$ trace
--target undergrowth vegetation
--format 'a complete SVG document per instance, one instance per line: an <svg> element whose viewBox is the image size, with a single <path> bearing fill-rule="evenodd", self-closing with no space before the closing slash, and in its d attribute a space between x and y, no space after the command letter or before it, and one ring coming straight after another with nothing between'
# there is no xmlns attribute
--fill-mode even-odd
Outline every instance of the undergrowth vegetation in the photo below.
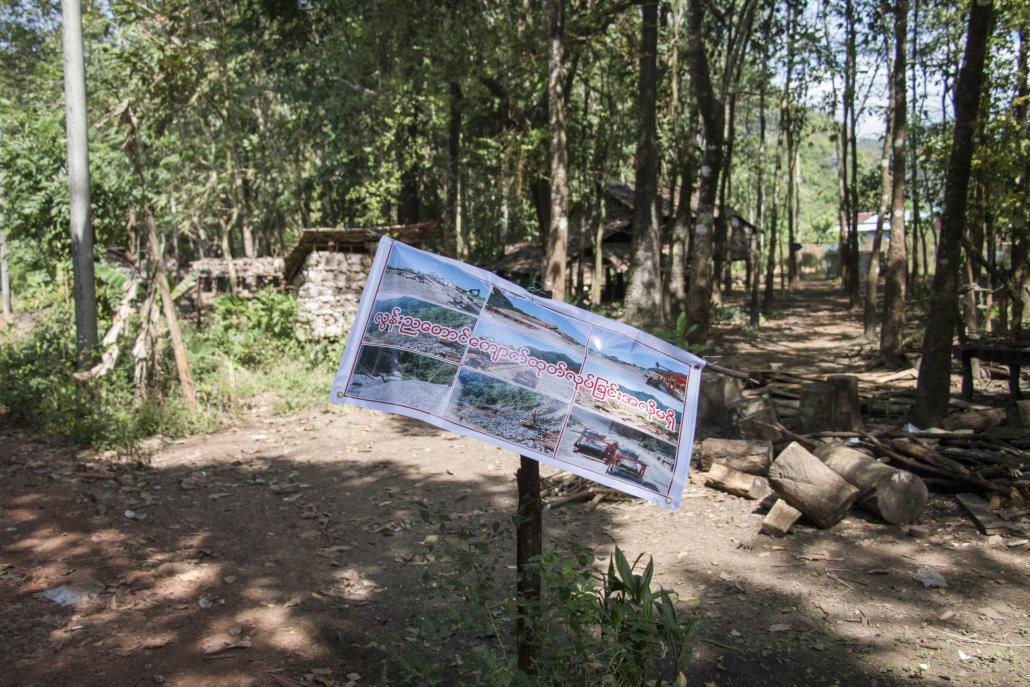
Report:
<svg viewBox="0 0 1030 687"><path fill-rule="evenodd" d="M675 595L654 585L654 561L642 565L643 555L631 563L618 547L601 570L596 565L603 560L592 550L572 543L562 549L552 549L531 560L531 569L541 577L542 599L526 612L530 641L540 646L539 657L529 675L518 670L514 646L514 618L517 607L509 577L495 575L510 555L511 529L498 521L476 527L454 526L444 514L431 514L425 504L417 503L422 519L434 523L437 534L429 535L424 542L422 592L404 643L382 647L390 657L382 684L391 684L391 672L405 684L498 687L666 687L686 685L686 675L696 637L697 614L677 609Z"/></svg>
<svg viewBox="0 0 1030 687"><path fill-rule="evenodd" d="M73 316L63 286L45 285L34 296L33 327L19 337L0 338L0 412L21 425L83 445L130 454L137 450L140 440L154 434L173 436L214 429L244 412L292 413L323 404L342 341L305 342L298 338L294 324L297 306L295 297L267 288L248 301L232 296L217 296L198 327L194 320L183 322L183 332L201 409L199 413L188 412L182 399L171 347L164 341L145 358L148 371L140 386L133 381L136 364L131 348L141 324L132 320L118 342L121 351L115 366L100 379L77 380ZM101 320L102 332L111 323Z"/></svg>

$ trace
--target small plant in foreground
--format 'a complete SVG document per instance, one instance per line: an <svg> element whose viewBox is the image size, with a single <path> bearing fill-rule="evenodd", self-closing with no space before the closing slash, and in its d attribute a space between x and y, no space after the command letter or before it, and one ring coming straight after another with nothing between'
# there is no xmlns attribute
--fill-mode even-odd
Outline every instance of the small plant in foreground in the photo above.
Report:
<svg viewBox="0 0 1030 687"><path fill-rule="evenodd" d="M621 687L685 685L696 623L694 614L685 617L676 610L674 596L666 590L653 588L654 561L640 567L643 556L631 563L617 547L604 572L597 571L593 551L573 544L567 552L549 551L531 561L532 569L541 576L543 591L539 606L529 609L531 639L542 647L534 675L528 675L516 669L513 632L515 611L514 576L495 576L510 554L511 529L496 522L449 532L446 518L439 519L440 533L428 536L424 558L428 568L423 578L420 608L404 645L387 649L391 660L388 672L397 673L401 684L426 685L471 685L487 687Z"/></svg>

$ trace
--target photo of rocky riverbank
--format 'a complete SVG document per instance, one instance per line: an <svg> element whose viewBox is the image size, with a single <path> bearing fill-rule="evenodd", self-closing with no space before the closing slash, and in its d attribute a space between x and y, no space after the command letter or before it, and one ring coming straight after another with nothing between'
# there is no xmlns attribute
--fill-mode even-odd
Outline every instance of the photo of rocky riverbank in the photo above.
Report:
<svg viewBox="0 0 1030 687"><path fill-rule="evenodd" d="M403 350L365 345L360 349L353 376L346 391L347 395L363 399L394 403L436 414L442 413L452 383L457 372L457 367L426 356Z"/></svg>
<svg viewBox="0 0 1030 687"><path fill-rule="evenodd" d="M376 314L381 313L389 314L395 307L404 315L411 316L437 324L459 330L463 327L472 328L477 320L473 317L429 302L406 296L380 296L373 305L372 312L363 340L365 344L395 347L439 358L445 361L460 364L465 351L465 345L445 338L434 336L429 333L420 332L414 337L402 333L395 327L389 327L383 331L375 319Z"/></svg>
<svg viewBox="0 0 1030 687"><path fill-rule="evenodd" d="M568 404L467 368L462 368L444 415L448 419L532 450L550 454L556 448L568 408Z"/></svg>

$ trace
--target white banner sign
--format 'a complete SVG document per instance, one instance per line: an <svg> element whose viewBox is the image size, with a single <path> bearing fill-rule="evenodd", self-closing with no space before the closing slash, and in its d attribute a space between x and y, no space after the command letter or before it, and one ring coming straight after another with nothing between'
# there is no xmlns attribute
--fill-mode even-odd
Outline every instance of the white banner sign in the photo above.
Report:
<svg viewBox="0 0 1030 687"><path fill-rule="evenodd" d="M481 269L382 238L331 391L331 400L404 415L499 446L674 510L678 508L690 461L703 360L648 334L565 303L535 296L518 286Z"/></svg>

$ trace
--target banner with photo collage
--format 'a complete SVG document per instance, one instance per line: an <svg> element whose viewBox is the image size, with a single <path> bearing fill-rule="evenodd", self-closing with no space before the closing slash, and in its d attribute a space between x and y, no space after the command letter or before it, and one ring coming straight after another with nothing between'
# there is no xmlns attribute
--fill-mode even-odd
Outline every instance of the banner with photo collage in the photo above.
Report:
<svg viewBox="0 0 1030 687"><path fill-rule="evenodd" d="M674 510L678 509L690 461L703 360L645 333L571 305L532 295L521 287L474 266L422 251L385 237L380 242L350 335L330 393L330 400L405 415L507 449Z"/></svg>

